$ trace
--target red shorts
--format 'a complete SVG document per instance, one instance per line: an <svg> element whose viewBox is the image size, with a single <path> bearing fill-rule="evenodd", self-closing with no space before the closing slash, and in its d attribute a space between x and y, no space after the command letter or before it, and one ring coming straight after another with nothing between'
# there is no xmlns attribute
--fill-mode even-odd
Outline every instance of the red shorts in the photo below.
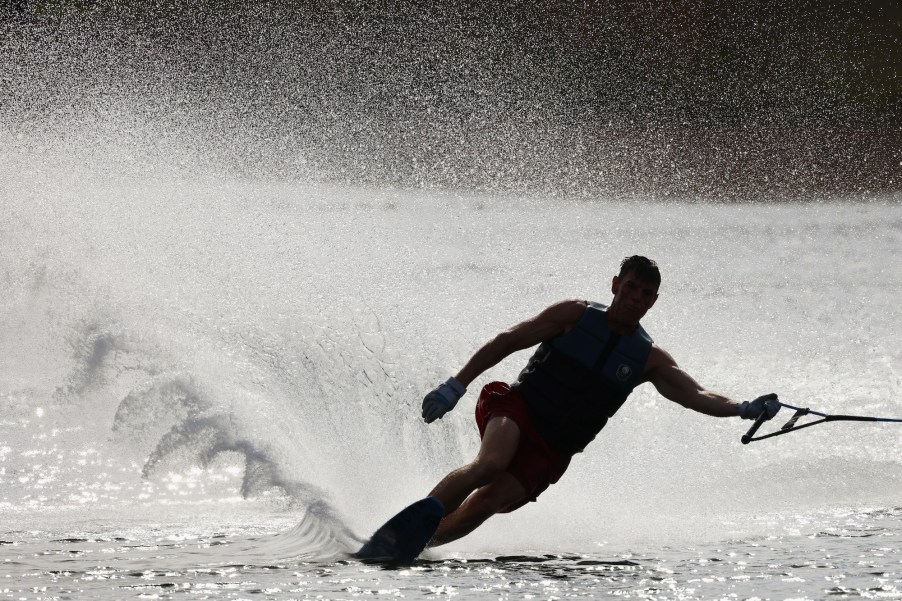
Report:
<svg viewBox="0 0 902 601"><path fill-rule="evenodd" d="M510 512L536 499L549 485L558 481L569 465L570 457L551 449L536 429L521 394L504 382L492 382L483 387L476 406L475 414L481 438L483 437L488 423L494 417L506 416L513 420L520 428L520 439L516 453L505 471L511 474L523 485L527 492L526 498L503 509L502 513Z"/></svg>

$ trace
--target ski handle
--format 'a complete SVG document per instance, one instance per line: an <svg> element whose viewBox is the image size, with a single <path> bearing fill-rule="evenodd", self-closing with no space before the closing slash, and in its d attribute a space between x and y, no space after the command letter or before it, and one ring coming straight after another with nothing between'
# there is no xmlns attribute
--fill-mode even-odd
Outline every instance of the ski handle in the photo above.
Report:
<svg viewBox="0 0 902 601"><path fill-rule="evenodd" d="M742 444L748 444L753 441L764 440L827 422L840 421L871 422L889 422L902 423L902 418L894 418L848 415L831 415L806 408L797 407L778 401L781 407L796 411L789 421L778 430L758 437L754 436L762 424L767 420L765 411L760 415L745 435L741 437ZM811 415L821 418L798 426L797 424L798 418Z"/></svg>
<svg viewBox="0 0 902 601"><path fill-rule="evenodd" d="M752 425L746 434L741 437L741 443L745 445L750 443L754 435L764 422L767 421L767 411L763 411Z"/></svg>

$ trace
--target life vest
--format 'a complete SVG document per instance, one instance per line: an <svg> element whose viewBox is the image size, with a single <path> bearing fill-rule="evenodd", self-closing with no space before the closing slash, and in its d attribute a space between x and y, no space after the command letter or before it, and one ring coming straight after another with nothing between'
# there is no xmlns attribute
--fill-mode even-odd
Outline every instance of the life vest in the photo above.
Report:
<svg viewBox="0 0 902 601"><path fill-rule="evenodd" d="M570 331L540 345L513 386L520 390L536 427L552 448L566 454L581 452L595 437L619 408L636 386L640 384L653 341L639 324L631 335L624 336L611 331L607 324L607 305L590 302L582 317Z"/></svg>

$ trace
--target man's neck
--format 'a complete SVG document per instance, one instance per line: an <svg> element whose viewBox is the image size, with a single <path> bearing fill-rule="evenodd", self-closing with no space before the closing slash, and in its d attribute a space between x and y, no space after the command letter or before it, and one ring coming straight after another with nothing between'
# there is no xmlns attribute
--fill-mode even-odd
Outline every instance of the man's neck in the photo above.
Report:
<svg viewBox="0 0 902 601"><path fill-rule="evenodd" d="M625 336L631 335L635 330L638 325L638 322L629 322L621 320L609 313L607 317L608 326L610 330L618 334Z"/></svg>

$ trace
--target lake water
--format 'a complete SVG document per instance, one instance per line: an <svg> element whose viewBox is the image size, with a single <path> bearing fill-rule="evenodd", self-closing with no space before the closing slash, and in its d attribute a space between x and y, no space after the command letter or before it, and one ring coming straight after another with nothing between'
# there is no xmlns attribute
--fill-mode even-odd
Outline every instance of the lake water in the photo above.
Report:
<svg viewBox="0 0 902 601"><path fill-rule="evenodd" d="M610 279L622 257L640 252L656 259L664 272L660 300L642 324L702 384L741 400L776 391L785 402L829 412L902 417L902 321L897 299L902 288L902 210L897 201L720 204L527 197L444 191L380 189L179 174L113 173L60 150L39 151L7 132L0 162L0 316L0 599L428 597L495 598L620 597L666 599L755 598L765 599L902 598L902 431L897 424L828 424L744 447L738 440L750 423L711 418L684 410L642 386L557 485L520 512L494 518L477 532L406 569L384 570L349 559L361 538L474 454L479 442L472 416L477 388L492 379L513 380L528 355L519 352L479 378L452 414L428 426L418 417L421 395L456 371L477 347L500 331L563 298L609 299Z"/></svg>

